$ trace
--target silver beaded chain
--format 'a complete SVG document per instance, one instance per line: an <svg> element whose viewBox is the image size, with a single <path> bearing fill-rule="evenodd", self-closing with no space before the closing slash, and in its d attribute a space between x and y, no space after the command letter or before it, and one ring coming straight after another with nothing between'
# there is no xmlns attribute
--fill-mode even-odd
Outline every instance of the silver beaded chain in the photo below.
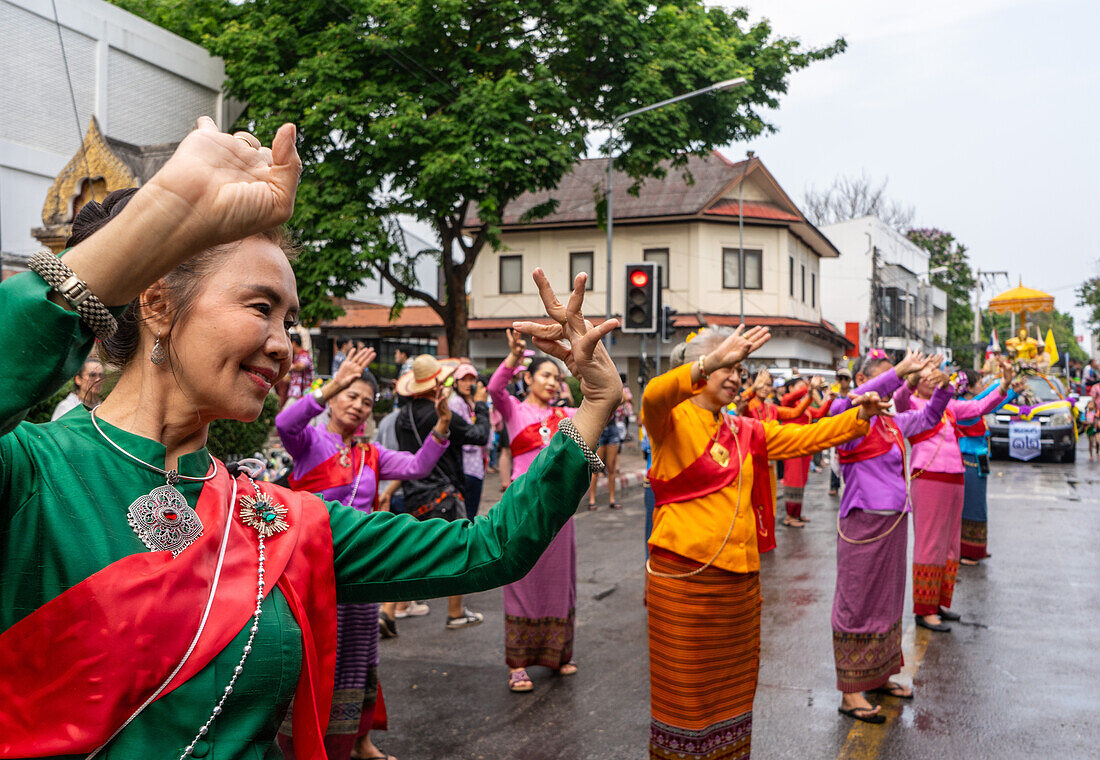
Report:
<svg viewBox="0 0 1100 760"><path fill-rule="evenodd" d="M258 532L258 575L256 601L256 605L252 618L252 623L249 636L233 675L208 719L179 757L179 760L184 760L194 752L197 743L207 735L211 726L222 712L224 704L231 694L239 677L243 672L245 663L253 649L253 643L258 632L264 597L265 581L265 547L263 534ZM249 476L254 492L258 493L255 483Z"/></svg>

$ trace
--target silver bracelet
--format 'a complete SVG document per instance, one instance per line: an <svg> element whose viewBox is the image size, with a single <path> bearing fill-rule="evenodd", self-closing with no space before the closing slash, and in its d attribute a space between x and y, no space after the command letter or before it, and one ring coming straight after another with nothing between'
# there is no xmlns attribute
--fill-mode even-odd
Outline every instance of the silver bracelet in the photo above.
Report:
<svg viewBox="0 0 1100 760"><path fill-rule="evenodd" d="M112 337L118 329L117 320L102 303L59 257L44 251L38 251L29 259L28 268L36 273L64 298L70 303L77 314L99 340L104 341Z"/></svg>
<svg viewBox="0 0 1100 760"><path fill-rule="evenodd" d="M571 419L567 417L561 420L558 425L558 430L577 444L580 448L585 458L588 468L591 473L598 473L606 470L606 465L586 443L581 435L577 430Z"/></svg>

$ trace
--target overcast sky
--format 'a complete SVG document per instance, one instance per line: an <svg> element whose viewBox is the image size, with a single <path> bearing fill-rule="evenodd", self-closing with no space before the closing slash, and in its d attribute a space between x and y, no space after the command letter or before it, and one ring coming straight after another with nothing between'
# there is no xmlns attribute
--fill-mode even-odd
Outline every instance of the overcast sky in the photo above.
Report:
<svg viewBox="0 0 1100 760"><path fill-rule="evenodd" d="M1100 178L1100 65L1096 58L1100 5L1098 0L927 0L917 3L856 0L745 0L754 18L769 17L775 32L817 46L844 35L849 50L795 75L773 119L777 134L723 151L736 159L752 148L798 203L808 186L824 187L841 174L889 178L888 195L916 209L916 224L946 229L967 245L974 267L1009 271L1013 286L1021 275L1025 284L1052 292L1059 310L1072 310L1075 286L1085 277L1100 273L1100 233L1095 222ZM1002 277L994 294L1008 285Z"/></svg>

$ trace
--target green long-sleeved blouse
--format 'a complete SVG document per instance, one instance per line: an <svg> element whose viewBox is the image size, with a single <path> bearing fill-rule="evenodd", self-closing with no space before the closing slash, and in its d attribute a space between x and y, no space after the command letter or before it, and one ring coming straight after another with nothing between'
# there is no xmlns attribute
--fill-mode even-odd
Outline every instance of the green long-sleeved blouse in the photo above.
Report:
<svg viewBox="0 0 1100 760"><path fill-rule="evenodd" d="M52 598L120 558L147 549L126 522L129 503L164 482L163 477L128 460L104 442L81 407L53 422L36 426L21 421L28 408L47 397L78 371L94 340L76 315L47 300L48 285L34 273L23 273L0 283L0 631L5 630ZM376 602L466 594L503 585L523 577L568 518L572 516L590 481L583 455L575 444L559 434L489 514L470 522L416 521L412 516L361 512L334 502L327 504L333 537L337 595L341 602ZM301 632L280 590L274 588L266 599L258 635L244 671L208 737L197 745L195 756L220 760L278 758L274 737L297 684L301 663ZM178 757L211 712L238 662L248 631L246 626L228 647L191 680L152 705L100 754L104 759ZM163 467L164 445L123 431L100 420L101 427L116 443L143 460ZM178 469L182 475L201 476L209 470L209 456L204 448L179 458ZM194 508L202 484L182 481L176 486Z"/></svg>

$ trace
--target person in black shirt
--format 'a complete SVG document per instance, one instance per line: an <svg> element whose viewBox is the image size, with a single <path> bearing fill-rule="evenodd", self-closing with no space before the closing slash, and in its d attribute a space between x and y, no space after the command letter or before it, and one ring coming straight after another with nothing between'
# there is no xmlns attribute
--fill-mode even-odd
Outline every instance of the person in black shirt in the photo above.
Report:
<svg viewBox="0 0 1100 760"><path fill-rule="evenodd" d="M447 520L466 519L465 505L461 494L465 481L462 459L462 447L467 444L483 445L488 442L491 431L485 391L482 387L475 396L474 422L470 423L459 415L453 415L450 424L449 446L426 479L403 481L404 510L420 519L442 518ZM440 388L453 371L452 367L441 365L434 356L423 354L413 359L411 372L398 379L397 392L411 398L398 415L396 421L396 434L401 450L416 452L437 422L436 401L438 392L451 392L450 388ZM464 608L461 596L449 597L447 629L456 629L482 622L483 615Z"/></svg>

